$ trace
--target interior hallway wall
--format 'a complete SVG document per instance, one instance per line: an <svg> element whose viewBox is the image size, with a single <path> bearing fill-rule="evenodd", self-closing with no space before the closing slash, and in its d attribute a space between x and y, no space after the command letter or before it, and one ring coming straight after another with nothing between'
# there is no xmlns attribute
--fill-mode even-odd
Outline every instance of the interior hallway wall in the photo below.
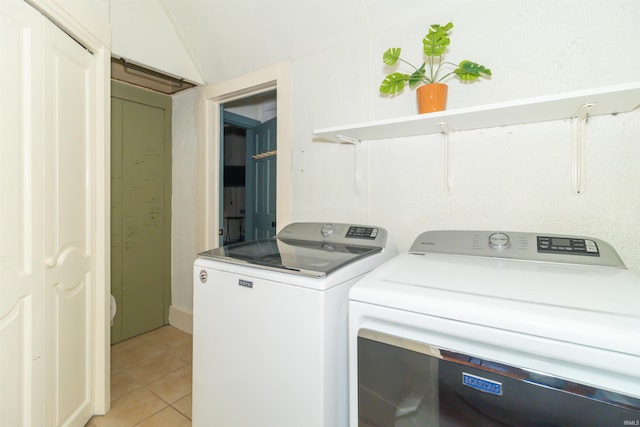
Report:
<svg viewBox="0 0 640 427"><path fill-rule="evenodd" d="M199 89L195 88L173 96L173 162L172 239L172 302L170 314L170 320L171 324L187 331L191 332L190 316L193 311L193 263L199 250L198 245L199 240L197 227L198 185L197 173L198 169L198 113Z"/></svg>

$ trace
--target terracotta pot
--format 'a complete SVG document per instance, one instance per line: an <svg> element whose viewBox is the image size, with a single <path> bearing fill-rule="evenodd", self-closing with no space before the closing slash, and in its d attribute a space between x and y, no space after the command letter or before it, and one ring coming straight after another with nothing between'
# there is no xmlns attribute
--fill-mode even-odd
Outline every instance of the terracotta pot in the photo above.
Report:
<svg viewBox="0 0 640 427"><path fill-rule="evenodd" d="M417 92L418 110L420 114L445 110L447 99L448 88L447 84L437 83L423 85L417 88Z"/></svg>

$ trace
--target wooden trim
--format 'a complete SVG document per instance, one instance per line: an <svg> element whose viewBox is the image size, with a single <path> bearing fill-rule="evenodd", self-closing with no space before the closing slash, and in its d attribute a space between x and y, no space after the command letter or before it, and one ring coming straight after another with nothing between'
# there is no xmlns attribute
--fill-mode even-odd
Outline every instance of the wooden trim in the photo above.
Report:
<svg viewBox="0 0 640 427"><path fill-rule="evenodd" d="M276 210L278 229L291 222L292 216L292 89L291 62L285 61L243 76L218 84L203 87L201 126L199 132L202 136L199 141L199 155L202 160L199 166L199 207L198 228L201 239L198 243L198 250L205 250L219 246L217 228L219 213L218 205L219 195L219 176L218 169L220 148L220 107L223 103L275 90L277 98L277 143L278 147L277 174L277 206Z"/></svg>

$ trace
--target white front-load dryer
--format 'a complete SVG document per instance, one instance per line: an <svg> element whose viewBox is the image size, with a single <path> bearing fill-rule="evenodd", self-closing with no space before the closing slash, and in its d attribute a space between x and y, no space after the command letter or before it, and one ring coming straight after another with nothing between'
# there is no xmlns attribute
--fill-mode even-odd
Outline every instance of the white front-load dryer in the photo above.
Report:
<svg viewBox="0 0 640 427"><path fill-rule="evenodd" d="M351 427L462 426L595 426L638 425L640 416L640 279L625 266L613 248L604 241L586 237L529 233L472 231L429 231L418 236L408 253L400 254L359 281L350 291L349 315Z"/></svg>

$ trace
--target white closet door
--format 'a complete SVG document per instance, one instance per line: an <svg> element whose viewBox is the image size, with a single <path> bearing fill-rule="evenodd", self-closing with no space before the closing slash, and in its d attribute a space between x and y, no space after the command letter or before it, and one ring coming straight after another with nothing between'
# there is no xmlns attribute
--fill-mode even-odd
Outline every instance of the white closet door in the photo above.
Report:
<svg viewBox="0 0 640 427"><path fill-rule="evenodd" d="M23 426L42 425L42 275L43 268L42 223L42 198L43 158L41 132L41 57L41 16L22 0L0 0L0 57L2 61L0 68L0 183L0 426Z"/></svg>
<svg viewBox="0 0 640 427"><path fill-rule="evenodd" d="M83 426L92 414L91 390L94 367L92 360L93 302L95 289L93 271L95 245L94 241L95 215L94 134L92 115L92 54L47 20L43 20L44 47L44 108L45 114L44 137L45 152L44 209L44 251L46 267L44 271L44 323L45 347L50 353L45 360L45 420L50 420L52 425Z"/></svg>
<svg viewBox="0 0 640 427"><path fill-rule="evenodd" d="M96 271L104 267L96 257L96 221L97 191L96 165L104 166L104 159L97 159L95 150L95 86L92 54L22 0L0 0L0 181L0 426L84 426L94 410L92 396L95 379L94 352L104 348L94 341Z"/></svg>

